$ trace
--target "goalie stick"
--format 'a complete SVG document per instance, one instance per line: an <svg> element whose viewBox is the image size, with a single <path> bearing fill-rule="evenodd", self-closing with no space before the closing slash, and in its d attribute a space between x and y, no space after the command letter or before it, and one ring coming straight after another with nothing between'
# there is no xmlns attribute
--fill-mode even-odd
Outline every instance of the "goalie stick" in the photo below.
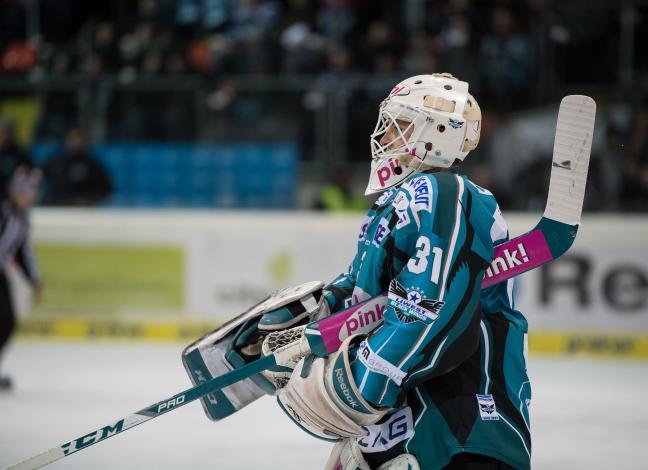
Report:
<svg viewBox="0 0 648 470"><path fill-rule="evenodd" d="M596 105L591 97L571 94L561 101L557 122L547 206L541 219L533 230L495 247L493 261L487 270L481 286L485 288L518 275L555 259L569 249L575 239L580 221L593 133ZM200 398L205 395L233 384L282 362L282 357L312 353L319 356L325 356L337 350L342 341L350 334L372 331L382 320L382 312L385 308L386 293L346 310L303 327L305 332L300 340L277 349L274 354L265 357L149 406L109 424L8 468L14 470L28 470L40 468Z"/></svg>
<svg viewBox="0 0 648 470"><path fill-rule="evenodd" d="M576 237L582 210L594 127L596 104L592 98L580 95L572 95L564 97L560 105L554 141L552 165L547 203L544 213L538 224L530 231L494 247L493 261L486 271L482 285L483 289L535 268L556 259L569 249ZM343 340L352 334L369 332L376 326L373 321L382 315L388 294L383 294L358 305L307 326L305 333L309 338L312 353L319 356L325 356L338 349Z"/></svg>

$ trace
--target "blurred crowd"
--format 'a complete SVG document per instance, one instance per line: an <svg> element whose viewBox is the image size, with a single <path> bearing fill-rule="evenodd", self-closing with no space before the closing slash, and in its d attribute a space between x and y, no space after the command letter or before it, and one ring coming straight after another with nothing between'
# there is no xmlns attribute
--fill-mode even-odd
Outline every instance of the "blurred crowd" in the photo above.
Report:
<svg viewBox="0 0 648 470"><path fill-rule="evenodd" d="M514 198L506 186L514 179L537 174L542 155L537 155L503 183L498 178L490 157L492 143L513 113L557 101L556 84L599 86L613 91L606 98L621 99L632 117L619 124L606 120L604 149L597 149L592 170L599 192L586 202L591 209L644 208L634 201L647 193L648 183L646 92L636 87L637 96L617 88L628 77L621 64L631 67L637 83L648 75L648 56L639 51L648 38L648 7L637 1L632 31L636 51L620 58L622 17L617 2L533 0L413 0L405 2L386 0L116 0L109 2L86 2L82 0L0 0L0 69L2 76L25 77L34 83L45 80L52 85L42 97L44 111L36 124L36 139L62 139L82 121L92 138L107 139L191 140L204 139L291 139L299 141L304 159L321 159L315 144L322 125L314 111L322 109L323 96L318 90L352 90L341 100L347 132L341 135L346 161L365 161L368 157L367 137L375 122L377 104L397 78L445 70L469 82L484 111L480 164L466 166L466 171L485 184L499 187L504 204L517 209L534 208L533 187L527 187L528 197ZM290 97L271 91L249 95L233 77L270 77L311 76L312 85ZM106 94L108 84L128 85L147 79L177 79L182 83L188 76L204 85L203 106L196 108L195 88L169 93L148 93L153 85ZM84 83L71 95L66 85L73 78ZM332 136L341 119L328 118ZM96 116L107 117L102 125ZM539 195L545 187L538 182Z"/></svg>
<svg viewBox="0 0 648 470"><path fill-rule="evenodd" d="M539 72L536 58L548 42L555 46L567 46L556 52L564 59L559 72L564 79L611 82L616 72L617 43L607 40L618 31L617 19L602 8L588 13L579 2L560 2L549 0L446 0L421 0L406 2L379 0L120 0L109 2L85 2L81 0L1 0L0 5L0 46L3 72L19 73L31 71L59 77L80 73L94 79L113 74L126 82L140 76L158 75L199 74L210 77L232 74L320 74L336 76L356 73L409 75L434 70L449 70L469 81L481 99L500 107L522 107L529 103ZM583 47L597 48L597 64L577 52Z"/></svg>

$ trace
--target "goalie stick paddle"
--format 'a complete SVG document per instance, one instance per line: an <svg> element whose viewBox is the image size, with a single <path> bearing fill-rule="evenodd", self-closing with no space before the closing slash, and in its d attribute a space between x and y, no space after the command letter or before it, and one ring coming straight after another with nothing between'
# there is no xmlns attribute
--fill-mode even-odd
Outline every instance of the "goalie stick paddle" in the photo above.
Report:
<svg viewBox="0 0 648 470"><path fill-rule="evenodd" d="M570 95L561 100L557 123L547 206L541 219L533 230L495 247L493 260L485 275L482 288L504 281L557 258L570 248L575 238L580 221L593 133L596 105L592 98L579 95ZM40 468L200 398L274 366L277 362L274 355L270 355L170 397L109 424L8 468L7 470L30 470ZM337 350L342 341L351 334L371 331L381 322L387 296L383 294L331 316L307 325L304 334L312 353L319 356L325 356Z"/></svg>
<svg viewBox="0 0 648 470"><path fill-rule="evenodd" d="M557 258L569 249L575 239L581 217L594 128L596 105L592 98L580 95L570 95L562 99L559 110L554 141L552 165L546 208L540 221L534 229L495 248L494 259L486 273L482 287L487 287L500 281L505 271L517 275Z"/></svg>

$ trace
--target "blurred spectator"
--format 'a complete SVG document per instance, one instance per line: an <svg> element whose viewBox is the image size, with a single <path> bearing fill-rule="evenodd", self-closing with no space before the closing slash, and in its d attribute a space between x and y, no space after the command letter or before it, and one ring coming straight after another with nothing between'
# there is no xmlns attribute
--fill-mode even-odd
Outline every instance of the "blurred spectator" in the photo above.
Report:
<svg viewBox="0 0 648 470"><path fill-rule="evenodd" d="M365 37L358 52L361 65L368 71L375 71L381 73L393 73L399 64L399 58L403 51L403 41L401 36L396 34L388 21L374 21L369 26Z"/></svg>
<svg viewBox="0 0 648 470"><path fill-rule="evenodd" d="M186 73L187 69L187 65L185 59L183 55L180 51L176 50L172 50L165 56L164 63L164 72L170 75L180 75Z"/></svg>
<svg viewBox="0 0 648 470"><path fill-rule="evenodd" d="M439 66L438 47L436 47L436 41L427 33L421 32L412 35L409 42L409 46L403 60L403 68L408 76L430 73L432 71L442 70Z"/></svg>
<svg viewBox="0 0 648 470"><path fill-rule="evenodd" d="M187 61L193 71L205 74L210 72L214 69L215 60L214 55L209 43L206 39L202 38L193 42L188 46L186 55ZM222 50L226 50L226 46L220 49Z"/></svg>
<svg viewBox="0 0 648 470"><path fill-rule="evenodd" d="M618 210L620 205L619 197L621 192L624 158L624 137L620 131L613 126L607 126L604 147L598 152L592 152L584 208L591 210Z"/></svg>
<svg viewBox="0 0 648 470"><path fill-rule="evenodd" d="M233 40L244 44L248 41L255 41L258 39L267 37L278 23L280 17L279 12L279 6L276 1L266 0L240 0L233 2L230 23L226 30L227 36Z"/></svg>
<svg viewBox="0 0 648 470"><path fill-rule="evenodd" d="M623 183L621 195L624 210L635 210L648 211L648 96L644 95L635 113L633 121L633 126L630 132L632 140L631 156L624 162L623 171Z"/></svg>
<svg viewBox="0 0 648 470"><path fill-rule="evenodd" d="M475 41L475 35L468 1L462 0L454 0L452 4L453 10L441 26L436 37L436 45L439 51L439 57L440 69L461 77L472 84L473 94L479 85L479 78L475 72L474 64L476 60Z"/></svg>
<svg viewBox="0 0 648 470"><path fill-rule="evenodd" d="M16 137L16 131L14 122L6 121L0 124L0 198L3 199L7 197L7 184L17 168L21 166L30 169L34 167L34 163L30 155L21 148L17 142Z"/></svg>
<svg viewBox="0 0 648 470"><path fill-rule="evenodd" d="M285 27L281 32L280 41L284 55L283 63L286 71L293 73L314 73L320 71L325 63L325 49L326 43L324 37L317 33L313 28L311 22L300 20L294 20Z"/></svg>
<svg viewBox="0 0 648 470"><path fill-rule="evenodd" d="M84 135L78 128L72 128L66 136L66 148L64 153L54 157L47 162L44 169L46 178L49 188L46 201L48 205L67 206L90 206L98 203L112 192L112 186L106 171L96 158L89 153Z"/></svg>
<svg viewBox="0 0 648 470"><path fill-rule="evenodd" d="M60 90L52 90L46 94L43 100L42 105L43 110L37 121L35 132L37 139L48 140L58 138L66 132L77 118L79 113L78 106L77 94L75 89L62 89ZM71 73L75 66L73 54L66 49L61 48L55 53L50 62L50 68L49 73L53 81L64 82L67 76Z"/></svg>
<svg viewBox="0 0 648 470"><path fill-rule="evenodd" d="M317 25L319 29L332 45L341 45L348 38L355 23L355 12L353 8L353 2L348 0L324 0L320 9L317 14Z"/></svg>
<svg viewBox="0 0 648 470"><path fill-rule="evenodd" d="M37 61L38 57L38 51L35 45L27 42L11 42L6 48L1 58L0 63L2 71L9 73L17 73L26 72L33 68Z"/></svg>
<svg viewBox="0 0 648 470"><path fill-rule="evenodd" d="M517 24L513 12L507 8L499 7L492 11L491 22L491 31L485 36L481 45L480 55L481 69L481 91L488 99L490 106L507 107L525 105L528 101L531 70L530 66L531 54L529 39L517 30Z"/></svg>
<svg viewBox="0 0 648 470"><path fill-rule="evenodd" d="M347 79L350 73L354 72L353 65L353 58L350 50L342 46L334 47L328 51L327 58L328 65L325 72L321 76L320 84L330 84L342 79Z"/></svg>
<svg viewBox="0 0 648 470"><path fill-rule="evenodd" d="M117 72L119 69L119 51L115 36L115 28L112 23L106 21L98 24L95 29L94 33L93 48L97 56L100 60L105 71L113 73Z"/></svg>

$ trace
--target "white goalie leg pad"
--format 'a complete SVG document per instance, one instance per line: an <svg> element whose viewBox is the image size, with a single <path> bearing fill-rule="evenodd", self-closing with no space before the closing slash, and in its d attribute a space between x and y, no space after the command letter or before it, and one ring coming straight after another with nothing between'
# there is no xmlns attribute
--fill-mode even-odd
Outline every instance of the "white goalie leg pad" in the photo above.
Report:
<svg viewBox="0 0 648 470"><path fill-rule="evenodd" d="M364 458L358 446L350 439L345 439L335 444L323 470L371 470L370 467Z"/></svg>
<svg viewBox="0 0 648 470"><path fill-rule="evenodd" d="M416 457L411 454L401 454L396 457L386 462L379 466L377 470L420 470L420 466Z"/></svg>
<svg viewBox="0 0 648 470"><path fill-rule="evenodd" d="M259 330L266 331L275 331L287 329L302 323L311 321L321 318L328 313L330 314L327 303L322 294L323 282L318 281L304 285L312 285L312 289L309 293L305 289L301 289L297 293L302 296L290 302L282 301L281 297L277 298L273 305L266 305L264 314L261 318L258 325ZM295 298L295 292L290 292L291 298ZM326 307L326 311L321 311L322 307Z"/></svg>
<svg viewBox="0 0 648 470"><path fill-rule="evenodd" d="M186 347L182 353L183 364L194 385L199 385L239 367L243 366L246 362L241 353L251 357L261 352L261 343L253 342L240 348L234 347L234 342L244 326L258 320L266 313L288 305L294 306L294 309L311 314L318 305L316 298L323 300L321 290L324 284L322 281L313 281L277 291L262 301ZM275 376L270 375L265 378L259 376L243 380L222 389L205 395L201 400L206 415L213 420L219 420L228 416L264 395L274 393L277 387L284 385L290 375L290 369L278 367Z"/></svg>
<svg viewBox="0 0 648 470"><path fill-rule="evenodd" d="M371 470L369 465L366 461L358 445L351 439L345 439L335 444L323 470ZM411 454L401 454L396 457L380 465L376 470L420 470L420 466L415 456Z"/></svg>
<svg viewBox="0 0 648 470"><path fill-rule="evenodd" d="M279 403L295 423L311 434L323 439L332 440L350 437L361 437L367 433L361 426L376 423L389 409L377 409L370 405L361 395L356 385L351 372L348 353L349 347L352 342L362 338L359 334L346 339L336 353L326 358L317 358L307 357L299 362L295 368L287 385L277 392Z"/></svg>
<svg viewBox="0 0 648 470"><path fill-rule="evenodd" d="M232 371L235 367L227 357L233 338L234 332L227 332L223 335L223 329L218 329L185 348L182 354L183 364L194 385L199 385L211 379ZM201 403L208 418L216 421L224 418L259 398L272 392L272 385L269 381L265 389L259 384L254 382L251 378L247 378L221 390L210 393L201 398Z"/></svg>

